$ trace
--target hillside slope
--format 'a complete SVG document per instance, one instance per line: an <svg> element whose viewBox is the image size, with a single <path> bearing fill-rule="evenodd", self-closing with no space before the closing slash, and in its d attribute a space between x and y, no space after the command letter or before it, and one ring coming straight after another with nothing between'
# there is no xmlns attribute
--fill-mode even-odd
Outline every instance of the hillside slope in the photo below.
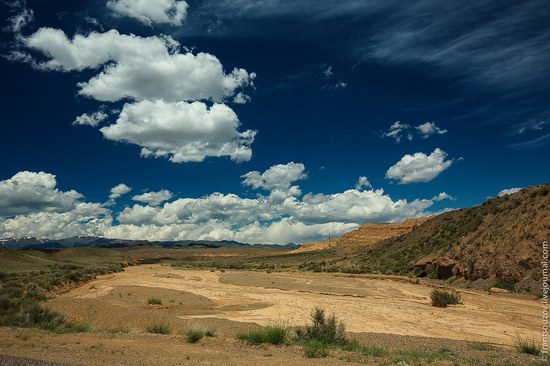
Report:
<svg viewBox="0 0 550 366"><path fill-rule="evenodd" d="M406 234L426 221L429 218L420 218L416 219L410 219L400 223L366 224L355 230L345 234L341 237L334 238L320 242L308 243L293 251L298 253L322 250L332 248L349 252L356 252L373 245L382 240Z"/></svg>
<svg viewBox="0 0 550 366"><path fill-rule="evenodd" d="M550 185L546 184L524 189L514 194L491 199L481 205L445 213L431 218L413 230L401 236L383 240L370 247L364 248L354 255L346 255L331 261L330 265L351 272L400 274L404 275L413 273L442 278L456 276L471 280L492 278L501 281L532 283L541 277L540 263L542 254L542 242L550 237Z"/></svg>

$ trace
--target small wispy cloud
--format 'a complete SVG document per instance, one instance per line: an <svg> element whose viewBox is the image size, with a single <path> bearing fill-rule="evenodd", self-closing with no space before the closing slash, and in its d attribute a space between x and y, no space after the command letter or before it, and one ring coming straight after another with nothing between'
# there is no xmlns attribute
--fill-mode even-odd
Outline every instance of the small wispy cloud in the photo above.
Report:
<svg viewBox="0 0 550 366"><path fill-rule="evenodd" d="M508 129L507 135L516 141L509 144L509 147L516 149L530 149L542 147L550 143L550 114L546 112L534 118L532 118L525 121L510 126Z"/></svg>
<svg viewBox="0 0 550 366"><path fill-rule="evenodd" d="M33 10L28 8L25 0L16 0L12 1L3 1L10 9L11 16L7 19L8 25L3 30L17 34L19 34L22 29L34 20L34 14Z"/></svg>
<svg viewBox="0 0 550 366"><path fill-rule="evenodd" d="M514 149L533 149L542 147L550 143L550 133L543 135L532 139L520 142L510 144L509 146Z"/></svg>
<svg viewBox="0 0 550 366"><path fill-rule="evenodd" d="M482 0L471 2L443 2L436 0L409 2L394 0L352 0L338 3L328 0L205 0L196 6L195 10L204 18L222 19L236 25L230 31L251 34L255 32L280 32L280 29L260 28L249 24L262 24L266 19L299 18L307 19L307 32L317 32L324 22L340 19L339 25L346 31L346 39L341 39L337 47L339 55L345 55L356 61L360 60L367 61L377 60L385 63L429 65L435 74L445 78L453 77L477 82L492 87L517 89L529 85L539 88L548 88L546 84L536 82L550 72L550 28L546 26L550 11L547 0L535 0L504 3L496 0ZM243 26L242 19L246 19L247 26Z"/></svg>
<svg viewBox="0 0 550 366"><path fill-rule="evenodd" d="M439 127L433 122L426 122L417 126L413 126L409 124L403 123L401 121L397 121L392 124L388 130L382 133L382 137L387 137L392 138L398 143L405 139L412 141L415 134L420 136L421 138L425 139L435 134L440 134L438 135L446 134L447 130Z"/></svg>

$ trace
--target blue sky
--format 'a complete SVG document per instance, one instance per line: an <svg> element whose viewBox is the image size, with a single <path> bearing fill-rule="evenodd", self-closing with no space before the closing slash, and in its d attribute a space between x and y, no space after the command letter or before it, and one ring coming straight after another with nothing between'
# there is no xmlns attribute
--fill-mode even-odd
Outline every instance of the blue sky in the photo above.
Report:
<svg viewBox="0 0 550 366"><path fill-rule="evenodd" d="M0 236L60 237L82 235L154 239L231 239L249 242L303 242L343 233L367 222L398 221L447 209L472 206L504 190L549 182L550 101L550 10L543 0L521 2L488 0L444 4L434 1L313 1L173 0L7 1L2 2L1 65L3 73L0 190Z"/></svg>

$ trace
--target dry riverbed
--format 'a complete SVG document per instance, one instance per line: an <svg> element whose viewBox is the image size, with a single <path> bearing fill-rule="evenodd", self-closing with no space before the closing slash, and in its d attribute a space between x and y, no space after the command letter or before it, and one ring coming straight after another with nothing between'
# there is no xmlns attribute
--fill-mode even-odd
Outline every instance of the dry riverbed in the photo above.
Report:
<svg viewBox="0 0 550 366"><path fill-rule="evenodd" d="M315 360L304 358L301 346L251 346L234 339L237 333L254 327L280 323L295 327L305 325L313 307L320 307L337 315L347 326L347 331L361 343L382 347L389 350L436 350L444 348L456 353L460 364L474 364L482 359L489 364L535 365L537 357L518 354L511 346L516 337L534 338L539 335L541 307L537 301L525 298L462 291L463 304L446 308L435 308L430 305L429 296L432 287L388 279L372 279L338 274L314 273L275 273L235 271L221 272L178 269L166 266L135 266L116 274L104 276L48 301L47 306L64 314L71 321L89 323L95 331L89 333L56 335L34 330L0 328L0 354L82 365L128 364L168 365L247 365L322 365L353 364L360 361L348 354L337 351L331 352L331 357ZM180 334L196 323L217 330L217 337L203 339L197 344L188 344ZM172 335L148 334L145 329L152 321L162 321L171 325ZM454 365L457 359L451 357L431 362L435 365ZM154 296L163 302L159 305L147 305L147 299ZM479 341L492 343L497 347L479 347ZM380 364L392 365L394 358L380 360ZM117 329L124 329L130 333L120 334L109 333ZM369 364L378 364L376 359L369 360Z"/></svg>

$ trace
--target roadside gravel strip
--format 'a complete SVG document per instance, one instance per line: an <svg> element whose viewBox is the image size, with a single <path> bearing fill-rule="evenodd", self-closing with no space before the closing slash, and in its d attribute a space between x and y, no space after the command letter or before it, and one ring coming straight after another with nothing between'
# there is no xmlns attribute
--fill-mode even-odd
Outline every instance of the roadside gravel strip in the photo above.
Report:
<svg viewBox="0 0 550 366"><path fill-rule="evenodd" d="M26 358L13 357L0 355L0 366L69 366L68 364L64 364L54 363L37 360L30 359Z"/></svg>

